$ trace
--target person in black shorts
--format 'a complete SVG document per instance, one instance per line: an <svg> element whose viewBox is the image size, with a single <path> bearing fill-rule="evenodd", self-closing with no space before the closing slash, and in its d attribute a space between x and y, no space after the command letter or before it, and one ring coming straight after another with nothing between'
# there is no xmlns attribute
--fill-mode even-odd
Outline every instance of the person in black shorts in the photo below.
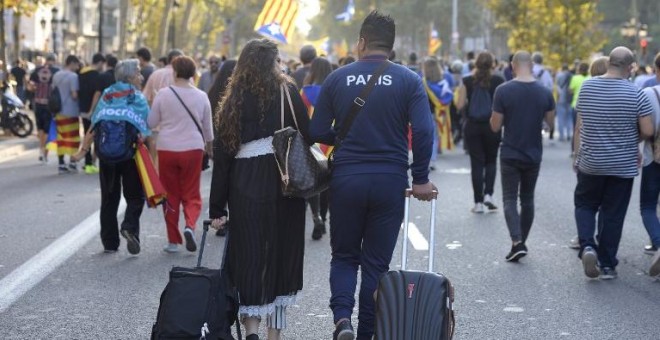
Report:
<svg viewBox="0 0 660 340"><path fill-rule="evenodd" d="M46 148L50 126L53 117L48 108L48 98L50 94L50 85L54 74L60 70L53 65L56 63L56 56L53 54L49 54L46 59L46 65L36 68L30 77L30 86L34 93L34 107L38 136L40 143L40 152L39 161L44 164L47 163L48 150Z"/></svg>

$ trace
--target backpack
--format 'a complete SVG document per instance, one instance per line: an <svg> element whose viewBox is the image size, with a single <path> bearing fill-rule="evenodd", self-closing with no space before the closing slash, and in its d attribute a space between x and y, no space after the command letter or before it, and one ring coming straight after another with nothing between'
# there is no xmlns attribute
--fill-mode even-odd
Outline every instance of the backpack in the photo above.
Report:
<svg viewBox="0 0 660 340"><path fill-rule="evenodd" d="M57 86L53 86L48 98L48 109L50 113L54 114L61 113L62 107L62 100L61 95Z"/></svg>
<svg viewBox="0 0 660 340"><path fill-rule="evenodd" d="M469 102L468 111L467 115L471 120L479 122L489 122L492 112L492 99L489 90L476 84L473 87L471 97L470 95Z"/></svg>
<svg viewBox="0 0 660 340"><path fill-rule="evenodd" d="M95 132L94 141L98 158L102 161L109 164L115 164L132 159L135 155L139 131L131 122L116 120L102 120L97 123L94 128Z"/></svg>

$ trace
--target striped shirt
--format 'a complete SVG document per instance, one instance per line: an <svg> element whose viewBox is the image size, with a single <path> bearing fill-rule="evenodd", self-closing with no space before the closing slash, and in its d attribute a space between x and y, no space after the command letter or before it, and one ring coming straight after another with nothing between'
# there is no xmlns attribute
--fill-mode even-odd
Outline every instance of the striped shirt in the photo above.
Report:
<svg viewBox="0 0 660 340"><path fill-rule="evenodd" d="M612 78L596 77L585 81L580 91L576 108L583 122L580 128L580 145L577 160L578 171L591 175L612 176L624 178L632 178L638 175L638 168L639 118L652 114L652 106L647 96L633 84L626 80Z"/></svg>

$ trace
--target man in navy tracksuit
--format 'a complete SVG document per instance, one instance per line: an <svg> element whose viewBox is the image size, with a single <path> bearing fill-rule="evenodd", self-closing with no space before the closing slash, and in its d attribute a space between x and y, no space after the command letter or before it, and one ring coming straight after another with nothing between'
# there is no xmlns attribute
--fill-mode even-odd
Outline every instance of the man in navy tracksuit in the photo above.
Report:
<svg viewBox="0 0 660 340"><path fill-rule="evenodd" d="M350 340L356 338L350 321L354 306L358 267L361 266L362 274L359 301L359 322L357 339L373 338L375 306L374 294L379 278L388 270L403 218L405 190L408 186L409 153L407 137L409 126L412 127L414 160L411 169L413 180L413 195L420 200L431 200L435 188L428 178L429 164L432 148L433 124L427 96L420 77L403 66L390 64L380 77L334 157L334 167L330 190L331 230L332 255L330 281L332 297L330 302L336 327L333 339ZM323 84L310 127L310 134L315 141L333 145L339 128L344 124L353 102L359 95L376 69L386 61L394 45L395 27L393 19L374 11L365 19L360 32L358 47L359 61L341 68L331 74Z"/></svg>

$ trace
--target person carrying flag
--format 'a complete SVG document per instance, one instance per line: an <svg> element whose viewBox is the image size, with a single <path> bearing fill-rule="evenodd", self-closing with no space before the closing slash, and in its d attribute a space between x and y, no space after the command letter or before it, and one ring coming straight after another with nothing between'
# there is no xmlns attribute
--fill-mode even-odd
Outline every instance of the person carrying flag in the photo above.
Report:
<svg viewBox="0 0 660 340"><path fill-rule="evenodd" d="M422 71L424 87L429 98L430 107L434 116L434 120L437 126L434 130L433 148L432 152L430 169L435 171L435 163L439 149L445 149L449 150L453 149L453 140L451 128L451 118L449 114L449 108L454 96L450 85L445 78L441 67L438 61L435 57L427 57L422 64Z"/></svg>
<svg viewBox="0 0 660 340"><path fill-rule="evenodd" d="M137 59L127 59L116 65L115 72L116 83L104 90L92 116L92 128L86 135L80 152L72 157L76 160L82 159L90 150L90 146L94 142L97 155L99 159L101 195L100 221L101 227L101 239L105 253L116 253L120 243L117 216L122 191L127 205L120 231L122 236L127 240L127 251L134 255L140 253L140 243L139 238L140 224L139 220L143 210L145 200L137 166L133 157L135 144L116 143L117 139L112 138L112 134L124 136L124 140L130 135L136 143L138 138L152 135L147 123L149 108L146 97L139 91L143 79ZM117 151L125 156L122 160L116 159L111 160L107 158L108 150ZM94 141L96 133L110 137L100 140ZM120 150L123 145L127 150Z"/></svg>

